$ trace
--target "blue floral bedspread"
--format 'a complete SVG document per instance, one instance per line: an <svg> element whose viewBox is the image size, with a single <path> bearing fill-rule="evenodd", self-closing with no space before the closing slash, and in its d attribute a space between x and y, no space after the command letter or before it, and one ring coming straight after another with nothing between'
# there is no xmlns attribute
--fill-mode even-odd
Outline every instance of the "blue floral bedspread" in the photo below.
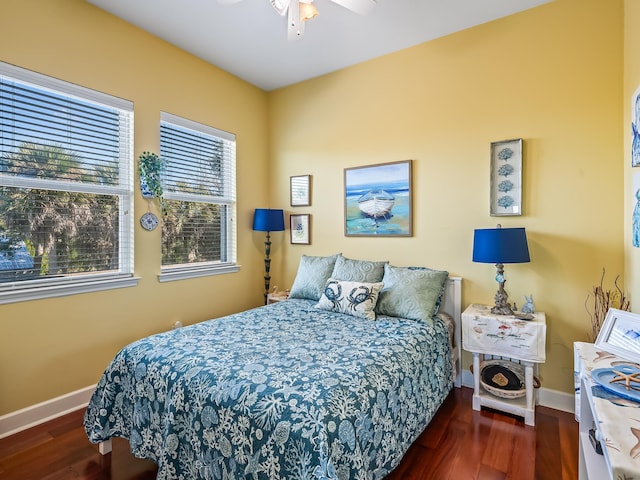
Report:
<svg viewBox="0 0 640 480"><path fill-rule="evenodd" d="M451 354L446 326L438 319L423 322L380 316L376 322L314 308L315 301L290 300L151 336L128 345L116 355L101 378L86 410L84 425L89 439L95 443L114 437L128 438L133 455L158 463L158 479L381 479L395 468L410 445L424 429L452 387Z"/></svg>

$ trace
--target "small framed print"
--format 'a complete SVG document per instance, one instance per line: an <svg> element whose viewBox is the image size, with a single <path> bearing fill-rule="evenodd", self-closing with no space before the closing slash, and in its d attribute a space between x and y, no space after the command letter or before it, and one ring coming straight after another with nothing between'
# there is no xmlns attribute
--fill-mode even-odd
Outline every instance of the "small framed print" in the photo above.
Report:
<svg viewBox="0 0 640 480"><path fill-rule="evenodd" d="M291 244L310 244L310 214L297 214L290 216L290 222Z"/></svg>
<svg viewBox="0 0 640 480"><path fill-rule="evenodd" d="M610 308L608 311L601 329L596 340L595 344L605 350L622 358L633 362L640 363L640 315L617 309Z"/></svg>
<svg viewBox="0 0 640 480"><path fill-rule="evenodd" d="M311 206L311 175L301 175L299 176L290 176L290 204L292 207L297 206Z"/></svg>
<svg viewBox="0 0 640 480"><path fill-rule="evenodd" d="M522 151L523 143L522 138L491 143L491 161L490 216L513 216L522 215L522 174L523 156Z"/></svg>

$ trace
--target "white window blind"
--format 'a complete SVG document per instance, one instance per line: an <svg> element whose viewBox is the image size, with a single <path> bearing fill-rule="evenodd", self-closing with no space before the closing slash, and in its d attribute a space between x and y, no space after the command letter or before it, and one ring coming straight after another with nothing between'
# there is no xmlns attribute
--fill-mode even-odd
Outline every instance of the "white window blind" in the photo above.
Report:
<svg viewBox="0 0 640 480"><path fill-rule="evenodd" d="M237 270L236 251L235 204L236 200L235 135L164 112L161 114L160 137L160 156L163 162L163 169L161 174L164 201L162 231L162 281Z"/></svg>
<svg viewBox="0 0 640 480"><path fill-rule="evenodd" d="M130 285L117 280L132 279L133 266L131 209L133 189L131 175L133 123L133 104L127 101L0 62L0 303Z"/></svg>

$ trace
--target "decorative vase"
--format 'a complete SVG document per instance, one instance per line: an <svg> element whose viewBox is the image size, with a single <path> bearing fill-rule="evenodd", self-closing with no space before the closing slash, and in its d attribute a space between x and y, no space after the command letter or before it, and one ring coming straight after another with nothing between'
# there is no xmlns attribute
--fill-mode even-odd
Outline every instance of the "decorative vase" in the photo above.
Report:
<svg viewBox="0 0 640 480"><path fill-rule="evenodd" d="M146 199L155 198L155 194L149 189L147 182L144 176L140 174L140 187L143 199L144 198L148 198Z"/></svg>

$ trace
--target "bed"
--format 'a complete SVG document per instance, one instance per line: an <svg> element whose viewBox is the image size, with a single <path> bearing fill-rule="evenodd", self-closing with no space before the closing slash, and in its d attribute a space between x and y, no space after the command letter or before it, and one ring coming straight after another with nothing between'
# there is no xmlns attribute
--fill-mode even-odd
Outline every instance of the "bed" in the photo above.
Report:
<svg viewBox="0 0 640 480"><path fill-rule="evenodd" d="M461 280L433 269L394 267L385 262L342 261L343 256L303 257L288 300L147 337L124 347L114 358L98 382L85 414L84 425L89 439L108 453L111 437L126 437L134 456L153 460L158 466L158 479L380 479L390 473L432 418L454 384L459 386L460 370L459 320ZM428 276L429 292L414 278ZM430 315L421 319L425 306ZM414 289L413 298L404 291Z"/></svg>

